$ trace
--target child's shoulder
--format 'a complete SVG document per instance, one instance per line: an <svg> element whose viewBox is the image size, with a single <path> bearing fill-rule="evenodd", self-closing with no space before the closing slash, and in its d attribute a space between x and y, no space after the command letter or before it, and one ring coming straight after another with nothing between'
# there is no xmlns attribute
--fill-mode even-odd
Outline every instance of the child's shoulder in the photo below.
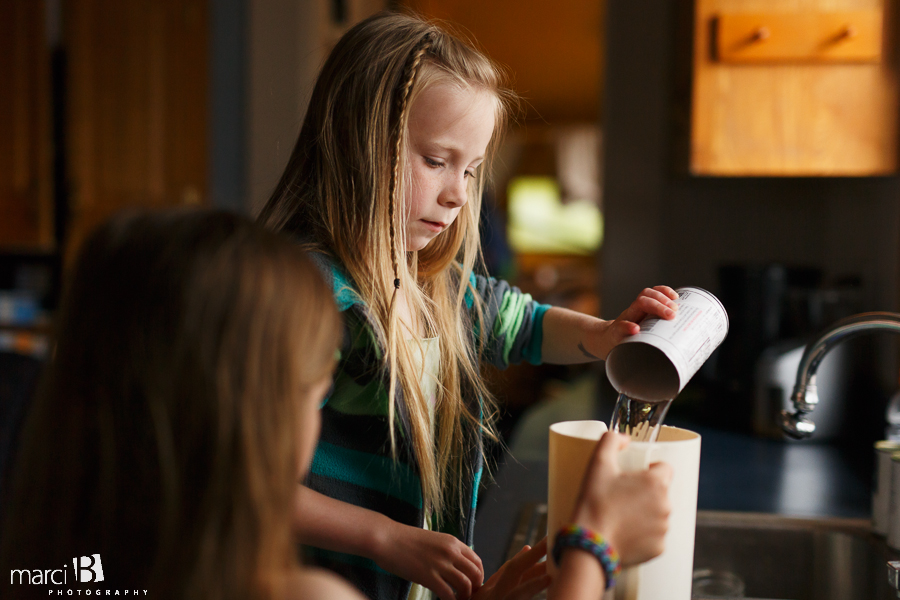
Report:
<svg viewBox="0 0 900 600"><path fill-rule="evenodd" d="M354 304L362 303L353 281L340 262L332 255L319 251L308 252L309 257L332 290L338 309L342 312Z"/></svg>
<svg viewBox="0 0 900 600"><path fill-rule="evenodd" d="M302 568L291 573L286 579L285 592L282 596L284 600L363 600L361 593L349 583L332 573L321 569L309 568Z"/></svg>

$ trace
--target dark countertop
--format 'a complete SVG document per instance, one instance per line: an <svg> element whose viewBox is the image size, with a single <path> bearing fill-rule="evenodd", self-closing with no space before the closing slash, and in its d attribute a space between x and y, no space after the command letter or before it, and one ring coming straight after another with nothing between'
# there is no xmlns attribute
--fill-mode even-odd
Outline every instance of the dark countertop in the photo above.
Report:
<svg viewBox="0 0 900 600"><path fill-rule="evenodd" d="M770 513L806 517L836 517L869 518L871 503L871 473L856 466L835 446L816 444L802 444L763 439L744 434L690 425L690 429L702 435L698 510L705 510ZM494 572L502 563L518 517L520 507L527 502L547 501L547 463L543 461L521 462L506 454L497 469L495 480L482 494L475 531L476 550L483 560L486 575Z"/></svg>

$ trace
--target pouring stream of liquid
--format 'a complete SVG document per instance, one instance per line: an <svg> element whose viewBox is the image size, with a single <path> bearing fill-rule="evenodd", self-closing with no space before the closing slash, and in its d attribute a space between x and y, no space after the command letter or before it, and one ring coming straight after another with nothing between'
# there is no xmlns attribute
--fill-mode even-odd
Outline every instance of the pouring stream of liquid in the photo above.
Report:
<svg viewBox="0 0 900 600"><path fill-rule="evenodd" d="M658 402L649 402L632 398L624 394L620 394L611 421L610 430L629 435L634 441L644 441L655 442L667 412L672 403L672 399Z"/></svg>

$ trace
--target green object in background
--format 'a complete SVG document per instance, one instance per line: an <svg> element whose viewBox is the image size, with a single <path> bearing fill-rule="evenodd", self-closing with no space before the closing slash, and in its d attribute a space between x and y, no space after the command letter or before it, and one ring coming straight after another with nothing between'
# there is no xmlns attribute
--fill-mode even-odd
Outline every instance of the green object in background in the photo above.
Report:
<svg viewBox="0 0 900 600"><path fill-rule="evenodd" d="M530 253L577 254L590 254L599 249L603 236L601 212L595 203L585 200L574 200L565 204L561 202L559 187L555 179L548 177L525 176L514 178L508 186L509 212L508 238L510 245L517 252Z"/></svg>

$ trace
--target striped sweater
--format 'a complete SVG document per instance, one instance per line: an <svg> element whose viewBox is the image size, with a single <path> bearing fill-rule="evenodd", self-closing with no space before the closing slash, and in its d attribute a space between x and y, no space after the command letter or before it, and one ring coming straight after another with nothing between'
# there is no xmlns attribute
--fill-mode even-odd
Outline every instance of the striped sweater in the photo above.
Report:
<svg viewBox="0 0 900 600"><path fill-rule="evenodd" d="M324 255L314 255L313 259L332 286L336 303L344 318L345 334L333 387L321 410L322 423L321 434L307 481L309 488L333 498L379 512L402 524L421 527L424 521L423 499L416 458L402 436L398 436L397 460L391 456L388 422L388 377L381 359L383 352L367 320L367 310L348 276ZM538 303L504 281L472 275L471 282L485 305L485 323L492 326L484 358L500 368L522 361L540 364L543 314L550 307ZM330 569L348 579L372 600L401 600L407 598L411 583L386 571L367 558L307 547L307 561ZM473 431L468 460L473 475L463 497L472 499L464 513L444 517L442 530L472 546L474 516L483 464L481 431ZM402 400L397 404L399 419L405 419ZM478 398L468 397L476 412ZM472 310L473 298L467 295L467 307Z"/></svg>

